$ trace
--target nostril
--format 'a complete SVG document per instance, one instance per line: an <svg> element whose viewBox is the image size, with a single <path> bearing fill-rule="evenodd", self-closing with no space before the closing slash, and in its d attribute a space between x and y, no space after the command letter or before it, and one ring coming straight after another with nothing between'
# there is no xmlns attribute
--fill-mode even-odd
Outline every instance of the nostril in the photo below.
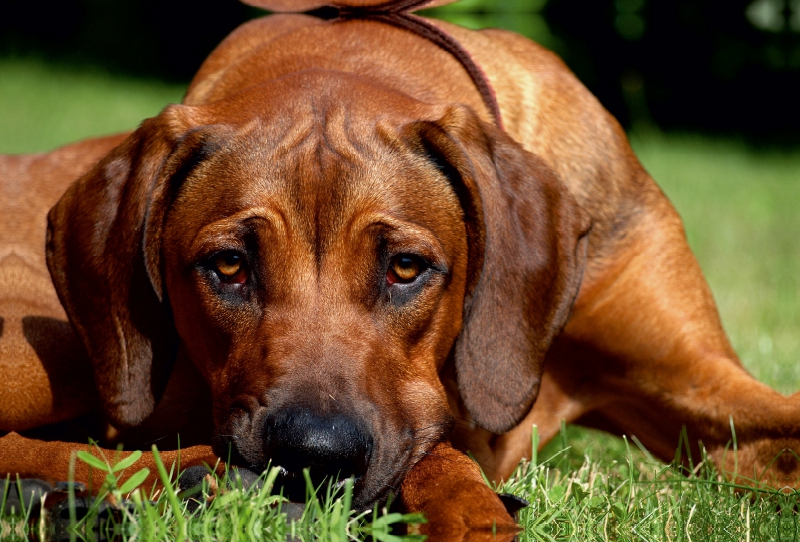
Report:
<svg viewBox="0 0 800 542"><path fill-rule="evenodd" d="M367 471L372 445L371 438L354 423L351 418L341 414L321 415L307 409L283 410L267 422L265 434L265 452L273 463L292 473L297 473L308 467L313 479L320 480L324 477L360 477Z"/></svg>

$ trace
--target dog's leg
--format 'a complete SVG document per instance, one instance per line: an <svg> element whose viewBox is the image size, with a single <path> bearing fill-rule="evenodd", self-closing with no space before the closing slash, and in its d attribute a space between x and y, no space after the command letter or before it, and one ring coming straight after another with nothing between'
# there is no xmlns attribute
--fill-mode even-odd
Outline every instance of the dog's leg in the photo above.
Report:
<svg viewBox="0 0 800 542"><path fill-rule="evenodd" d="M478 465L446 443L440 443L422 458L406 476L401 487L402 502L409 512L423 512L429 522L422 526L422 531L434 538L453 540L479 540L481 532L491 537L493 532L497 534L497 540L510 542L520 530L496 494L483 482Z"/></svg>
<svg viewBox="0 0 800 542"><path fill-rule="evenodd" d="M102 459L104 458L113 465L131 453L72 443L40 441L23 437L16 433L12 432L0 437L0 478L7 475L42 479L52 483L69 480L71 456L77 450L85 450ZM213 468L218 462L217 455L213 453L209 446L194 446L178 451L173 450L159 452L159 457L169 473L172 464L183 469L193 466L206 464ZM149 488L155 483L160 484L156 463L152 453L144 453L141 458L124 471L121 475L120 484L133 474L144 468L148 468L150 473L142 486ZM86 484L93 483L95 492L108 473L98 471L82 461L76 460L72 480Z"/></svg>
<svg viewBox="0 0 800 542"><path fill-rule="evenodd" d="M664 198L651 206L630 230L628 241L603 269L588 272L569 323L550 351L546 367L549 385L571 401L571 418L636 437L655 454L667 460L674 456L682 426L686 427L697 464L700 440L719 466L741 482L751 477L777 486L798 485L800 444L800 406L795 398L787 398L754 379L743 369L721 326L712 295L687 244L680 219ZM733 451L731 419L735 427L737 454ZM537 409L543 413L547 404L537 404Z"/></svg>

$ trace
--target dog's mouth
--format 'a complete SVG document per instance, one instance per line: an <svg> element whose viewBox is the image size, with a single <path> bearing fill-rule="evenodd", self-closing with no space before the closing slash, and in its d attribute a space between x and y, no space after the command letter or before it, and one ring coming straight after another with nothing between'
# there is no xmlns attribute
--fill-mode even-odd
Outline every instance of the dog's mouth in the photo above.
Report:
<svg viewBox="0 0 800 542"><path fill-rule="evenodd" d="M355 510L371 510L374 506L384 504L392 493L398 493L403 476L432 440L415 438L415 432L409 428L392 426L381 420L376 422L361 413L357 416L280 404L268 410L241 413L230 418L218 428L217 453L232 465L258 475L264 480L271 475L266 472L276 466L271 492L276 495L280 494L291 502L304 503L313 498L324 501L346 497Z"/></svg>
<svg viewBox="0 0 800 542"><path fill-rule="evenodd" d="M275 466L277 474L272 483L272 494L281 495L293 503L304 503L313 498L328 500L343 497L346 491L350 491L353 505L362 508L369 508L376 500L376 496L366 488L370 469L370 453L365 456L362 464L355 466L349 461L343 461L339 458L325 457L312 461L305 455L296 451L288 457L283 453L253 461L247 459L248 454L237 446L235 440L230 442L229 459L244 487L248 488L254 485L261 487Z"/></svg>
<svg viewBox="0 0 800 542"><path fill-rule="evenodd" d="M299 467L293 466L288 468L268 459L265 464L237 460L231 457L231 464L234 465L245 489L255 486L261 488L265 480L269 478L273 467L277 467L277 475L274 479L270 490L273 495L281 495L291 503L304 504L313 500L328 502L344 497L349 492L349 500L354 510L369 511L377 504L385 503L390 494L396 491L399 486L399 480L406 469L398 468L389 468L390 474L382 476L385 470L373 465L360 474L350 473L344 475L341 471L333 472L337 467L332 465ZM398 464L405 464L405 453Z"/></svg>
<svg viewBox="0 0 800 542"><path fill-rule="evenodd" d="M360 489L362 476L352 476L348 478L326 475L317 475L313 473L313 469L302 471L289 470L279 466L279 472L272 490L274 494L280 494L291 502L304 503L315 496L328 499L343 496L347 489L348 481L352 480L351 491L355 494Z"/></svg>

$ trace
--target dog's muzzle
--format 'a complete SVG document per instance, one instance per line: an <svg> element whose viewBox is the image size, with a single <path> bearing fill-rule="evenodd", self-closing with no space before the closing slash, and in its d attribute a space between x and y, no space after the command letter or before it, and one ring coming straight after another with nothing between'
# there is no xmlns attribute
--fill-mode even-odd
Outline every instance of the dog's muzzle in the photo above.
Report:
<svg viewBox="0 0 800 542"><path fill-rule="evenodd" d="M337 412L321 413L302 407L284 408L264 419L264 456L273 465L281 468L278 484L286 497L293 501L304 501L306 492L306 482L302 471L307 468L316 489L327 480L334 482L354 478L357 482L367 471L373 444L371 435L359 427L349 416Z"/></svg>

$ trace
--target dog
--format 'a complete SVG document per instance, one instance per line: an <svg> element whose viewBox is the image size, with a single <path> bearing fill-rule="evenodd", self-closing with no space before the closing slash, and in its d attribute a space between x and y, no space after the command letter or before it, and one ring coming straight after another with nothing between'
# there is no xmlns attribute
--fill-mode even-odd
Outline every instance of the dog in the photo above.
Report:
<svg viewBox="0 0 800 542"><path fill-rule="evenodd" d="M672 460L681 429L737 482L798 486L799 396L786 397L753 379L742 366L722 329L712 295L687 244L680 217L631 151L622 128L554 54L518 35L502 30L471 31L443 22L425 23L408 12L430 2L354 0L333 5L340 10L333 20L291 12L249 21L225 39L200 68L181 105L170 105L130 134L85 141L42 155L2 157L0 295L2 375L10 384L0 401L0 472L64 480L71 451L90 434L111 448L116 444L176 449L180 433L183 466L225 458L254 472L276 463L288 489L306 466L314 476L354 476L354 507L367 508L396 492L405 510L425 512L430 534L481 529L513 533L515 522L464 451L470 451L492 481L507 479L521 458L530 457L532 426L537 425L542 445L558 433L562 419L636 437L656 456ZM304 11L323 7L312 0L261 0L256 4L274 11ZM729 448L735 423L737 454Z"/></svg>

